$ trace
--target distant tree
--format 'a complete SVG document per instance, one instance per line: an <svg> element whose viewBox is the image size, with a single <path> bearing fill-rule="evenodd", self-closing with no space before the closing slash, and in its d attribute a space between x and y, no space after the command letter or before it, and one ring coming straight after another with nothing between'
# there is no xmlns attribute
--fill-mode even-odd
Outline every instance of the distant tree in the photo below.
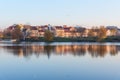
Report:
<svg viewBox="0 0 120 80"><path fill-rule="evenodd" d="M25 40L27 36L27 29L25 28L23 28L22 32L23 36L23 40Z"/></svg>
<svg viewBox="0 0 120 80"><path fill-rule="evenodd" d="M76 29L78 30L77 31L79 35L78 37L82 37L86 29L87 28L80 27Z"/></svg>
<svg viewBox="0 0 120 80"><path fill-rule="evenodd" d="M93 37L94 35L94 30L92 29L90 29L88 33L88 37Z"/></svg>
<svg viewBox="0 0 120 80"><path fill-rule="evenodd" d="M107 37L107 29L103 26L101 26L98 33L98 41L100 41Z"/></svg>
<svg viewBox="0 0 120 80"><path fill-rule="evenodd" d="M90 37L94 37L98 36L99 28L97 27L93 27L89 30L88 35Z"/></svg>
<svg viewBox="0 0 120 80"><path fill-rule="evenodd" d="M49 41L47 42L52 41L53 41L54 35L51 31L47 30L46 30L44 35L45 41Z"/></svg>
<svg viewBox="0 0 120 80"><path fill-rule="evenodd" d="M12 39L16 39L19 40L23 38L23 36L19 25L16 25L13 30L12 33Z"/></svg>
<svg viewBox="0 0 120 80"><path fill-rule="evenodd" d="M3 32L3 38L7 39L6 38L8 39L9 38L10 40L11 36L11 30L7 29L6 28Z"/></svg>
<svg viewBox="0 0 120 80"><path fill-rule="evenodd" d="M117 29L112 29L110 30L112 35L110 36L115 36L117 32Z"/></svg>
<svg viewBox="0 0 120 80"><path fill-rule="evenodd" d="M0 32L0 38L3 38L3 32Z"/></svg>
<svg viewBox="0 0 120 80"><path fill-rule="evenodd" d="M24 40L28 37L30 36L30 30L25 28L22 29L23 40Z"/></svg>
<svg viewBox="0 0 120 80"><path fill-rule="evenodd" d="M77 33L76 35L77 30L74 28L73 28L70 30L71 34L72 39L73 38L77 37Z"/></svg>

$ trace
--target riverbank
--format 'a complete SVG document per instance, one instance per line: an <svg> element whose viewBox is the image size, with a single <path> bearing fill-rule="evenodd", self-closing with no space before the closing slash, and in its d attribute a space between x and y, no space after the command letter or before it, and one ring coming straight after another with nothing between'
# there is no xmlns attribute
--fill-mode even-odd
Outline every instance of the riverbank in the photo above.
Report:
<svg viewBox="0 0 120 80"><path fill-rule="evenodd" d="M98 40L98 38L96 37L88 37L74 38L64 38L58 37L54 37L52 41L49 42L53 42L120 42L120 37L118 36L110 36L112 37L108 37L103 39L99 41ZM27 38L24 40L20 40L21 43L23 41L28 42L48 42L50 41L46 41L44 37L40 37L38 38Z"/></svg>

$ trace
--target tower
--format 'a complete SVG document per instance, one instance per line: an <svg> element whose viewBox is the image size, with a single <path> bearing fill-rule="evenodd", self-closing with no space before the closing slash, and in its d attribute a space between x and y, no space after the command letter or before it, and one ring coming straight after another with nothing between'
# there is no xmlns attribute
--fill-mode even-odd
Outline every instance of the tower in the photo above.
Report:
<svg viewBox="0 0 120 80"><path fill-rule="evenodd" d="M51 31L52 29L52 27L49 23L48 25L48 30Z"/></svg>

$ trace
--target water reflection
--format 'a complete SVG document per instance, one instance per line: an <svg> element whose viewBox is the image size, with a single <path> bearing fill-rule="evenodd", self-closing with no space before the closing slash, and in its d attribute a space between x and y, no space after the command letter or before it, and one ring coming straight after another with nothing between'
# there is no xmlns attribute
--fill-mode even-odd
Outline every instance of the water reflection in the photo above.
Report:
<svg viewBox="0 0 120 80"><path fill-rule="evenodd" d="M36 55L38 57L41 55L47 55L49 59L51 54L56 55L65 55L69 54L67 55L79 56L83 56L87 54L91 55L93 57L104 57L108 54L111 54L109 55L113 56L117 55L120 49L120 46L112 45L66 45L50 46L51 45L47 46L32 45L30 46L1 46L0 49L2 49L8 53L13 54L17 56L18 56L22 57L20 56L27 57L32 55Z"/></svg>

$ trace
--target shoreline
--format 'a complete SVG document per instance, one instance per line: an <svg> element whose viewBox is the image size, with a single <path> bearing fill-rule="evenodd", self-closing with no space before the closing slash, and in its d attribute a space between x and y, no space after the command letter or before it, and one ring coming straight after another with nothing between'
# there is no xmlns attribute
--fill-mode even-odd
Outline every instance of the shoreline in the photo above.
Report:
<svg viewBox="0 0 120 80"><path fill-rule="evenodd" d="M88 37L74 38L60 37L55 37L50 41L46 41L44 37L32 38L25 38L25 40L21 39L16 40L18 39L9 39L11 38L7 39L1 39L0 42L16 42L14 43L19 42L17 43L21 42L19 43L24 42L40 42L51 43L58 42L58 43L62 42L66 43L64 42L69 42L74 43L72 42L83 43L115 43L115 42L119 43L120 41L120 36L109 36L111 37L107 37L103 39L102 38L99 42L98 37Z"/></svg>
<svg viewBox="0 0 120 80"><path fill-rule="evenodd" d="M102 45L100 46L109 45L115 45L120 46L120 41L119 43L117 42L111 42L113 43L109 42L102 42L104 43L98 42L52 42L48 43L44 42L26 42L12 43L13 42L9 43L1 43L0 41L0 46L33 46L31 45L38 46L58 46L67 45L65 46L69 45L73 46L71 45L79 45L77 46L81 45L79 46L84 45Z"/></svg>

